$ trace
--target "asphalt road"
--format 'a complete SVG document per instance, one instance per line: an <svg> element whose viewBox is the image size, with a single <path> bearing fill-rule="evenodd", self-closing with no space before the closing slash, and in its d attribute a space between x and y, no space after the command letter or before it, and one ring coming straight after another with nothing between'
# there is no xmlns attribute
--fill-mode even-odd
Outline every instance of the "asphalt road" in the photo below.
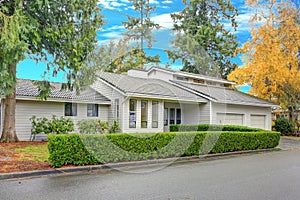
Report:
<svg viewBox="0 0 300 200"><path fill-rule="evenodd" d="M288 150L246 155L231 156L215 159L211 159L203 161L180 163L161 168L145 169L127 169L127 172L116 171L108 172L104 174L98 174L63 176L58 176L12 181L4 181L0 182L0 199L6 200L13 199L32 200L39 199L53 199L57 200L64 199L145 199L203 199L254 200L264 200L268 199L273 200L295 200L300 199L300 157L299 142L285 140L280 143ZM290 141L294 146L287 148Z"/></svg>

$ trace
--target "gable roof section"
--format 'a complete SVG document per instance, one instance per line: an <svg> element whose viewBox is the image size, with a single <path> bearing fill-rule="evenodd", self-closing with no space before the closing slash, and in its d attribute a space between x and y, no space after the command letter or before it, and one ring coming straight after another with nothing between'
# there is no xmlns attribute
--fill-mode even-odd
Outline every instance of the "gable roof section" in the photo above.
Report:
<svg viewBox="0 0 300 200"><path fill-rule="evenodd" d="M166 99L173 100L182 101L203 102L207 102L207 99L203 98L198 95L192 93L178 87L168 82L161 80L157 79L153 79L139 78L126 75L102 72L98 74L100 79L104 81L111 86L116 88L122 92L127 96L150 98Z"/></svg>
<svg viewBox="0 0 300 200"><path fill-rule="evenodd" d="M266 107L271 107L276 106L276 105L270 102L261 99L230 88L208 85L200 84L188 83L180 81L174 81L174 80L170 82L172 82L180 86L182 86L190 90L194 91L198 93L206 96L216 102L221 103L233 104L242 105L248 105Z"/></svg>
<svg viewBox="0 0 300 200"><path fill-rule="evenodd" d="M79 95L76 94L76 91L65 90L61 90L62 83L59 83L55 82L50 84L55 88L53 89L52 89L51 93L46 101L50 101L55 99L59 99L59 101L68 102L84 102L97 103L110 104L110 100L109 99L93 89L87 86L84 90L80 91ZM17 84L16 91L17 99L36 99L36 98L39 94L38 88L35 86L31 80L23 79L19 79L17 80Z"/></svg>

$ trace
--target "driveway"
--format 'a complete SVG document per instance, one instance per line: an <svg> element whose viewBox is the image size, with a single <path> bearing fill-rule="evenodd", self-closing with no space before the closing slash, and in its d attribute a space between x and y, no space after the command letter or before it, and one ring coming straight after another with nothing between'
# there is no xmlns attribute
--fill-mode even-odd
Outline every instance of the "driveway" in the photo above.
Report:
<svg viewBox="0 0 300 200"><path fill-rule="evenodd" d="M300 149L300 144L300 138L297 138L293 139L294 138L281 137L279 145L279 149L280 148L283 150L299 149ZM298 141L297 139L298 139L299 139Z"/></svg>

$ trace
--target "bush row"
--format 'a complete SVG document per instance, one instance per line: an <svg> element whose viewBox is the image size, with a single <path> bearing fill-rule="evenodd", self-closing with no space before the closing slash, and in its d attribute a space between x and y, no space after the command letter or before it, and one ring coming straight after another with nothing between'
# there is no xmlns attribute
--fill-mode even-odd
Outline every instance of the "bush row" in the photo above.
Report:
<svg viewBox="0 0 300 200"><path fill-rule="evenodd" d="M49 160L53 167L59 167L70 164L78 165L97 164L101 164L111 162L116 162L174 157L197 155L211 153L221 153L233 151L273 148L278 145L280 137L280 133L267 131L259 132L191 132L169 133L161 133L153 134L141 133L132 135L126 134L86 135L82 134L54 135L48 135L48 147L50 154Z"/></svg>
<svg viewBox="0 0 300 200"><path fill-rule="evenodd" d="M226 125L205 124L200 124L196 125L190 124L182 124L178 125L176 124L172 124L174 125L170 125L170 131L173 132L179 132L198 131L229 131L248 132L255 132L264 131L263 129L247 127L247 126Z"/></svg>

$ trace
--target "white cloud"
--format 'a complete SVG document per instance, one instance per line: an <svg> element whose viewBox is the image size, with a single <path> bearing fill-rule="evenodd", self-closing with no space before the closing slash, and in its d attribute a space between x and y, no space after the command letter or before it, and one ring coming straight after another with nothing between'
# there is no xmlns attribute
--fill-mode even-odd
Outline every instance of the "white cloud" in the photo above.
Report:
<svg viewBox="0 0 300 200"><path fill-rule="evenodd" d="M115 7L117 7L126 6L127 4L116 2L111 2L110 4Z"/></svg>
<svg viewBox="0 0 300 200"><path fill-rule="evenodd" d="M165 0L161 2L164 4L172 4L174 2L170 0Z"/></svg>
<svg viewBox="0 0 300 200"><path fill-rule="evenodd" d="M151 20L153 20L153 21L161 26L163 27L161 28L165 28L169 29L173 28L173 21L171 17L170 13L166 13L168 14L163 14L152 17Z"/></svg>
<svg viewBox="0 0 300 200"><path fill-rule="evenodd" d="M122 25L116 25L109 27L101 30L104 32L106 32L116 30L124 30L124 26Z"/></svg>
<svg viewBox="0 0 300 200"><path fill-rule="evenodd" d="M114 31L110 32L101 34L101 37L104 37L111 40L111 39L115 40L113 39L119 39L123 37L123 35L118 31Z"/></svg>
<svg viewBox="0 0 300 200"><path fill-rule="evenodd" d="M100 5L105 9L113 10L117 10L121 11L121 8L128 6L129 2L130 3L128 0L122 0L118 1L114 0L98 0L98 5Z"/></svg>
<svg viewBox="0 0 300 200"><path fill-rule="evenodd" d="M152 4L157 4L158 6L159 2L160 1L154 0L149 0L149 3Z"/></svg>

